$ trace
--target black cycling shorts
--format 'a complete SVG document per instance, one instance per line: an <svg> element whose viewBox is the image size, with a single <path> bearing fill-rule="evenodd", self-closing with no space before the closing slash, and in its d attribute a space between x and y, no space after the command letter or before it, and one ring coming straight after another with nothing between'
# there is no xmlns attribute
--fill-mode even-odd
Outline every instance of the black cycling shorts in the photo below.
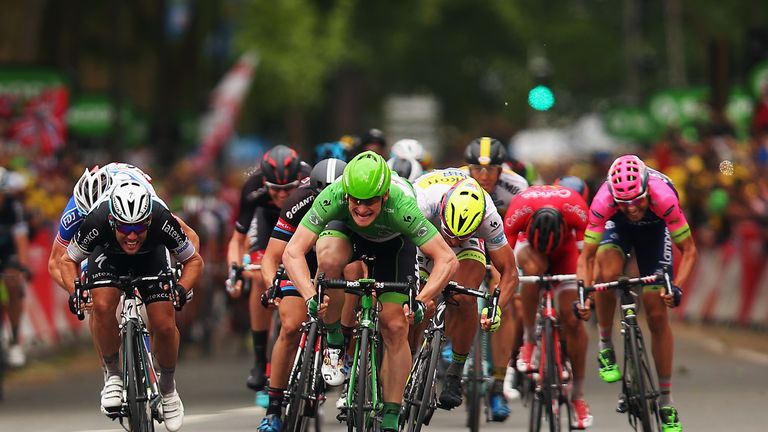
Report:
<svg viewBox="0 0 768 432"><path fill-rule="evenodd" d="M102 247L98 247L89 255L86 272L88 281L108 280L131 274L133 277L148 276L156 276L167 271L170 267L170 256L166 247L159 246L149 253L133 255L105 253ZM170 301L169 293L162 288L161 283L140 287L139 292L144 303L148 304L159 301Z"/></svg>

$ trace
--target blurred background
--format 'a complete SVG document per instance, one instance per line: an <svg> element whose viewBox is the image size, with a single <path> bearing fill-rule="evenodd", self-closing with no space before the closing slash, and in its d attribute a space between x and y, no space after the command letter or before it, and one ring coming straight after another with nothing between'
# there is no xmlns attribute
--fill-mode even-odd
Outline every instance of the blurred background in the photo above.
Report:
<svg viewBox="0 0 768 432"><path fill-rule="evenodd" d="M234 0L3 0L0 16L0 165L14 172L8 191L22 198L30 225L32 281L28 294L22 339L31 353L46 353L88 332L66 312L66 294L51 283L45 267L59 217L84 167L116 160L134 163L150 174L161 196L194 227L203 238L207 297L179 319L184 339L209 345L217 323L226 322L230 331L246 324L222 312L225 266L221 252L232 231L232 215L244 177L264 150L276 144L290 144L312 163L318 143L341 141L352 149L370 127L382 130L389 144L406 137L420 140L432 154L434 167L461 164L462 149L474 138L487 134L508 143L512 155L536 167L542 182L567 172L587 178L595 190L615 155L631 150L674 179L702 252L700 266L676 318L768 329L768 272L764 271L768 237L768 13L765 0L596 0L514 1L426 0L421 1L301 0L264 1Z"/></svg>

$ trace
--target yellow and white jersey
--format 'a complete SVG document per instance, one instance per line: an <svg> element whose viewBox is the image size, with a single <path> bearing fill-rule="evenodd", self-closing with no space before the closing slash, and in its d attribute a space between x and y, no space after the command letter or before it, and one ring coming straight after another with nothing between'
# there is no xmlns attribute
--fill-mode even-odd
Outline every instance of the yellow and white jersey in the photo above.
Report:
<svg viewBox="0 0 768 432"><path fill-rule="evenodd" d="M416 195L419 208L426 218L440 230L441 224L441 205L444 195L456 184L470 177L467 172L454 168L448 168L427 173L413 181L413 185ZM508 243L503 231L503 221L489 194L483 190L485 201L485 212L482 222L473 237L484 239L487 250L495 250Z"/></svg>

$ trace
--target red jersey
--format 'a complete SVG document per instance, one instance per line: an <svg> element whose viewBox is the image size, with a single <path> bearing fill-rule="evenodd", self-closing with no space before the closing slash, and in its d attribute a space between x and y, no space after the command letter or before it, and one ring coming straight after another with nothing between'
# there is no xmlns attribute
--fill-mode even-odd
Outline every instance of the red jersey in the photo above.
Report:
<svg viewBox="0 0 768 432"><path fill-rule="evenodd" d="M531 217L536 210L547 206L558 210L563 217L566 227L566 236L561 245L566 245L575 241L580 250L583 243L587 220L588 207L585 201L579 194L572 190L558 185L532 186L512 198L504 219L504 231L510 245L514 247L519 236L520 240L527 240L527 230Z"/></svg>

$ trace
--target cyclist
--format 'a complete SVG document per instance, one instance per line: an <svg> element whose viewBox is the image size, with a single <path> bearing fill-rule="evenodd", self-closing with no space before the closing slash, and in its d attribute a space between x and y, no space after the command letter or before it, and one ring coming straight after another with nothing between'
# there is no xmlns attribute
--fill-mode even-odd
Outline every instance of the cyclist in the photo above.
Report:
<svg viewBox="0 0 768 432"><path fill-rule="evenodd" d="M413 182L421 212L439 229L443 238L453 250L459 262L459 268L454 278L457 283L469 288L478 288L486 275L486 248L492 262L501 274L499 285L501 292L495 323L486 322L483 328L495 332L501 324L501 308L508 303L514 293L518 280L514 255L504 235L503 222L488 194L478 183L465 172L457 169L434 170ZM451 409L460 405L463 398L461 382L465 362L476 333L477 304L475 296L454 296L456 304L450 305L446 317L446 332L452 343L452 361L447 370L442 392L439 398L441 407ZM495 382L491 395L492 417L493 421L504 421L510 415L502 390L503 379ZM418 258L420 270L429 275L431 271L431 261L420 252ZM481 315L487 316L487 307Z"/></svg>
<svg viewBox="0 0 768 432"><path fill-rule="evenodd" d="M560 274L574 274L587 222L587 205L581 195L566 187L556 186L531 186L513 199L504 219L504 230L509 242L516 245L515 252L520 266L525 275ZM584 398L585 359L587 344L587 335L583 325L572 311L572 303L578 299L575 281L557 283L555 295L558 306L558 313L573 371L571 402L573 408L571 422L573 427L581 429L591 426L593 419ZM538 287L534 284L524 284L522 288L524 342L516 363L517 371L532 372L537 366L534 360L536 316L539 296Z"/></svg>
<svg viewBox="0 0 768 432"><path fill-rule="evenodd" d="M315 161L319 162L326 159L337 159L343 161L347 161L347 146L341 141L335 141L331 142L327 142L319 144L315 148Z"/></svg>
<svg viewBox="0 0 768 432"><path fill-rule="evenodd" d="M295 150L279 144L266 152L260 161L257 169L246 181L241 191L240 204L234 231L228 245L227 262L241 266L247 245L251 263L260 264L271 233L278 220L280 210L289 196L299 185L300 180L308 175L311 169L307 164L301 161ZM254 364L246 381L246 386L255 391L261 391L266 384L267 338L272 313L261 306L260 297L266 288L258 271L244 273L252 280L252 287L248 300L254 355ZM227 283L228 290L233 297L239 297L242 287L242 281L234 282L234 275L231 270Z"/></svg>
<svg viewBox="0 0 768 432"><path fill-rule="evenodd" d="M658 285L643 286L642 297L648 324L652 337L652 350L660 388L659 403L663 432L683 430L672 398L671 385L673 350L673 338L667 315L667 307L677 307L682 295L681 287L688 281L697 260L698 252L685 216L682 211L676 191L671 181L663 174L647 167L641 159L634 155L624 155L614 160L608 171L605 183L600 186L590 206L584 246L578 261L577 276L586 283L615 280L624 273L627 255L634 249L640 274L647 275L673 267L672 241L681 250L681 261L673 280L672 292L667 292ZM622 379L616 360L611 336L616 299L615 294L606 292L595 295L599 335L599 374L605 382L614 382ZM582 318L589 319L589 309L582 309ZM592 274L597 263L597 274Z"/></svg>
<svg viewBox="0 0 768 432"><path fill-rule="evenodd" d="M382 308L379 314L384 351L381 373L384 404L382 430L389 431L397 430L400 407L411 361L408 339L408 322L421 322L428 303L433 305L433 298L439 294L457 267L456 257L419 209L411 186L397 176L393 176L384 159L373 152L366 151L353 158L345 168L341 182L333 183L320 193L288 244L283 255L283 262L296 287L307 303L309 314L321 313L325 322L338 329L343 295L335 290L319 305L313 297L316 291L311 281L305 256L317 241L318 271L323 272L330 278L339 278L346 263L366 255L374 255L376 260L371 277L380 280L405 282L408 276L415 276L417 247L434 262L433 274L416 298L414 310L409 310L407 293L389 292L377 296ZM331 219L343 223L343 229L317 239ZM338 362L337 367L339 376L344 362Z"/></svg>
<svg viewBox="0 0 768 432"><path fill-rule="evenodd" d="M6 358L0 361L7 361L10 366L17 367L23 366L26 360L25 354L19 340L19 333L22 314L24 308L25 284L30 275L28 267L28 226L25 219L22 203L12 193L11 172L0 166L0 276L6 287L7 299L7 308L3 304L3 293L0 293L0 311L6 310L11 331L9 347ZM0 313L0 321L4 317Z"/></svg>
<svg viewBox="0 0 768 432"><path fill-rule="evenodd" d="M528 187L528 182L520 175L507 168L509 158L504 146L499 140L489 137L480 137L471 141L465 150L465 161L468 165L462 168L469 173L483 188L491 197L500 215L504 215L512 198ZM491 336L494 381L503 381L507 374L507 370L514 348L515 336L522 325L522 319L516 311L515 303L520 302L516 300L510 304L506 305L502 313L510 319L504 319L498 331ZM504 412L509 410L505 405L506 400L502 398L496 398L500 402L496 406L496 416L502 416ZM497 275L493 272L494 281Z"/></svg>
<svg viewBox="0 0 768 432"><path fill-rule="evenodd" d="M372 151L382 156L385 156L385 151L387 142L384 134L380 129L372 128L362 134L352 149L351 153L353 157L365 151Z"/></svg>
<svg viewBox="0 0 768 432"><path fill-rule="evenodd" d="M432 159L430 154L425 150L423 145L417 140L409 138L405 138L397 141L393 144L390 155L390 159L396 158L403 159L414 159L418 161L424 170L428 170L431 169L431 165Z"/></svg>
<svg viewBox="0 0 768 432"><path fill-rule="evenodd" d="M387 161L389 168L401 177L411 182L412 182L422 175L423 169L419 162L415 159L411 158L392 158Z"/></svg>
<svg viewBox="0 0 768 432"><path fill-rule="evenodd" d="M281 284L280 299L278 305L281 325L279 336L272 349L271 366L268 392L269 402L265 416L257 430L265 432L279 432L281 428L281 416L283 399L295 353L300 337L300 328L307 315L307 310L301 295L291 283ZM277 271L287 244L296 231L300 221L310 208L316 196L329 184L341 176L346 163L337 159L327 159L320 162L313 168L309 177L302 180L302 184L284 203L279 219L273 230L262 261L262 276L265 285L271 285ZM317 268L317 259L313 250L307 254L307 261L313 275Z"/></svg>
<svg viewBox="0 0 768 432"><path fill-rule="evenodd" d="M98 202L82 223L62 258L62 277L70 294L69 305L72 312L76 312L76 303L81 300L75 297L74 281L79 275L79 263L88 259L87 280L93 281L116 278L130 273L136 276L154 276L169 269L169 250L178 262L184 264L184 270L178 282L172 287L181 307L192 297L192 288L202 272L203 262L195 247L162 201L155 199L144 185L134 180L129 180L116 185L107 197ZM158 385L162 398L162 409L166 428L172 432L180 429L183 422L184 408L176 388L174 378L179 342L174 313L167 288L157 286L143 289L140 294L146 307L155 355L160 373ZM120 298L119 290L111 288L91 289L94 338L108 376L100 398L103 412L118 410L121 405L123 386L119 356L120 340L115 312Z"/></svg>

